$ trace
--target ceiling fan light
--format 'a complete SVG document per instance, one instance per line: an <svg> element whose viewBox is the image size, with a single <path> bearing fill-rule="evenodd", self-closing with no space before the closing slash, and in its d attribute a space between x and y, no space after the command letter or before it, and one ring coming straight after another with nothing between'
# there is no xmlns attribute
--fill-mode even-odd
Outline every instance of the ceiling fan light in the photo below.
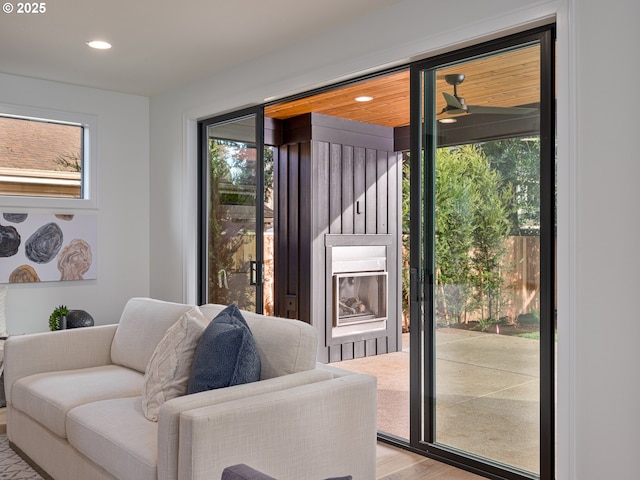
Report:
<svg viewBox="0 0 640 480"><path fill-rule="evenodd" d="M369 96L359 96L355 98L355 101L360 102L368 102L373 100L373 97Z"/></svg>
<svg viewBox="0 0 640 480"><path fill-rule="evenodd" d="M442 118L437 121L443 124L450 124L458 122L456 118L446 117L448 118Z"/></svg>

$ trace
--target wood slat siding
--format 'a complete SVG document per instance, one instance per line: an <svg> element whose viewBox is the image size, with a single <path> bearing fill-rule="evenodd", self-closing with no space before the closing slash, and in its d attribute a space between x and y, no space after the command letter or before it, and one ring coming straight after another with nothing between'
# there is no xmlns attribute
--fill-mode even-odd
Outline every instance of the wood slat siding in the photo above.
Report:
<svg viewBox="0 0 640 480"><path fill-rule="evenodd" d="M366 149L361 147L356 147L354 153L353 175L354 187L354 226L353 231L357 234L364 234L366 222L365 221L368 211L366 211L365 190L365 179L366 175L365 160Z"/></svg>
<svg viewBox="0 0 640 480"><path fill-rule="evenodd" d="M343 153L341 169L342 189L342 230L338 233L346 234L350 234L354 233L354 182L353 178L354 174L353 166L354 164L353 151L353 147L347 146L342 146Z"/></svg>
<svg viewBox="0 0 640 480"><path fill-rule="evenodd" d="M0 195L39 197L62 198L81 198L81 188L78 181L78 185L51 185L34 182L14 182L10 181L0 181Z"/></svg>
<svg viewBox="0 0 640 480"><path fill-rule="evenodd" d="M390 337L379 337L377 340L376 348L377 350L377 354L382 354L387 353L391 351L396 351L400 349L395 347L393 348L389 348L390 341Z"/></svg>
<svg viewBox="0 0 640 480"><path fill-rule="evenodd" d="M298 261L299 243L298 231L299 223L299 183L295 180L299 178L299 151L300 145L293 145L289 148L288 163L288 180L287 185L288 195L288 213L287 236L288 240L287 263L287 295L299 295L298 274L299 276L301 266ZM304 316L301 316L298 308L296 312L287 312L304 321Z"/></svg>
<svg viewBox="0 0 640 480"><path fill-rule="evenodd" d="M378 344L378 339L374 338L375 339L369 339L365 340L365 349L364 356L372 356L377 355L378 351L377 342Z"/></svg>
<svg viewBox="0 0 640 480"><path fill-rule="evenodd" d="M384 336L380 337L343 343L344 344L333 345L329 347L331 353L329 356L329 362L336 362L377 355L389 352L388 351L389 336Z"/></svg>
<svg viewBox="0 0 640 480"><path fill-rule="evenodd" d="M340 345L330 345L328 348L328 355L325 361L327 363L331 363L338 362L342 361L342 346Z"/></svg>
<svg viewBox="0 0 640 480"><path fill-rule="evenodd" d="M297 264L299 265L298 274L298 318L311 324L314 315L312 309L313 298L317 295L317 291L324 288L324 282L317 286L317 274L315 270L316 266L307 260L313 257L313 253L319 248L318 239L318 233L314 227L320 224L322 218L322 227L328 226L327 222L326 203L318 205L317 190L305 188L305 182L301 182L300 179L315 178L319 185L325 185L325 196L327 180L323 174L328 171L326 160L328 156L324 145L312 145L312 142L302 142L300 148L298 186L298 202L299 206L298 219L298 239L299 239ZM311 160L316 153L323 162L312 162ZM314 216L318 217L314 221Z"/></svg>
<svg viewBox="0 0 640 480"><path fill-rule="evenodd" d="M341 187L342 165L342 146L339 144L331 144L330 155L330 173L329 200L330 222L329 233L341 234L342 228L342 191Z"/></svg>
<svg viewBox="0 0 640 480"><path fill-rule="evenodd" d="M340 185L341 193L334 187L329 196L329 208L331 212L329 234L383 234L399 232L399 220L395 214L396 225L390 222L389 212L399 210L398 188L401 154L393 152L373 149L332 144L330 148L330 175L332 185ZM389 329L384 336L376 338L368 338L351 341L345 339L344 343L329 346L328 361L333 362L376 355L398 350L399 333L394 329L394 313L390 311ZM389 267L389 296L400 299L401 289L394 286L399 283L399 271ZM326 305L327 323L331 314L332 304L327 300ZM389 264L394 264L397 258L390 248ZM330 342L330 333L326 333L325 341ZM337 222L336 216L340 216L341 222ZM393 182L389 184L391 178Z"/></svg>
<svg viewBox="0 0 640 480"><path fill-rule="evenodd" d="M383 233L388 233L385 231L379 231L377 219L378 201L378 183L382 183L387 180L379 177L377 160L378 152L372 149L366 149L366 155L365 175L366 195L365 206L366 221L364 233L370 234ZM380 203L383 201L380 198ZM387 199L384 200L386 204Z"/></svg>
<svg viewBox="0 0 640 480"><path fill-rule="evenodd" d="M355 358L354 353L354 342L348 342L341 344L342 357L341 360L350 360Z"/></svg>
<svg viewBox="0 0 640 480"><path fill-rule="evenodd" d="M276 170L278 190L275 227L278 240L276 267L277 314L309 322L317 328L320 346L318 360L324 362L334 362L396 350L400 325L395 318L400 316L400 297L389 301L389 305L398 305L397 313L389 309L388 332L371 332L363 335L335 339L331 338L331 324L333 305L331 301L332 281L326 270L328 262L325 241L326 234L392 234L395 238L389 248L389 296L395 296L394 282L398 282L397 254L399 230L389 221L391 212L399 209L398 189L389 183L399 182L397 178L399 155L393 152L393 129L341 121L335 123L326 116L306 115L283 123L282 137L287 144L279 147ZM366 141L376 146L357 144ZM287 286L281 294L280 284ZM308 137L316 134L320 139Z"/></svg>
<svg viewBox="0 0 640 480"><path fill-rule="evenodd" d="M328 163L329 178L328 195L329 234L389 234L388 212L390 200L388 196L389 188L388 182L389 170L398 160L397 153L332 144L328 147L329 153L323 152L321 161Z"/></svg>

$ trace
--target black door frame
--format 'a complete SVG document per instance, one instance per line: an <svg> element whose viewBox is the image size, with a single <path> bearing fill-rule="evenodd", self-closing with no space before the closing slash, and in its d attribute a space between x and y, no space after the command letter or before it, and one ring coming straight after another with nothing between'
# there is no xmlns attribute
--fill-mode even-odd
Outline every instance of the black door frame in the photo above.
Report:
<svg viewBox="0 0 640 480"><path fill-rule="evenodd" d="M260 105L205 119L198 122L198 186L197 190L198 218L198 244L197 248L198 256L197 275L198 273L197 296L198 304L207 303L208 295L208 271L206 259L208 254L208 193L209 189L208 160L208 139L207 130L209 126L229 123L249 117L255 117L255 145L257 154L256 163L256 269L255 273L256 301L256 313L262 313L264 302L263 280L264 262L264 189L265 185L264 166L264 107Z"/></svg>
<svg viewBox="0 0 640 480"><path fill-rule="evenodd" d="M541 256L544 260L541 264L541 318L555 319L555 42L555 25L551 24L531 30L405 65L366 75L238 111L200 121L198 125L199 144L198 175L198 276L198 300L201 304L207 296L206 287L207 268L202 260L207 255L207 165L206 158L207 146L206 129L208 125L227 122L252 114L256 115L256 134L259 162L258 193L256 219L263 225L264 181L264 107L325 92L371 78L386 75L409 67L411 71L410 89L411 105L410 129L411 173L411 242L410 276L411 322L410 351L420 353L422 341L432 346L434 339L430 328L424 328L423 320L428 312L423 312L423 306L430 304L433 261L423 264L423 252L431 249L434 229L432 218L428 218L424 230L421 224L424 208L420 182L433 178L433 164L424 169L418 160L423 144L420 134L421 108L422 88L419 72L501 49L530 42L539 42L541 47L540 137L541 141L541 230ZM419 355L412 355L410 379L410 441L378 431L379 440L493 479L519 480L537 477L469 455L462 455L421 439L431 437L430 422L423 433L422 412L434 412L433 372L422 368L423 360ZM555 477L555 386L553 381L555 374L554 321L541 322L540 380L541 422L541 461L539 478L549 480ZM263 233L261 228L257 228L258 246L261 251ZM422 383L428 386L428 394L422 395ZM261 267L264 253L260 251L259 258ZM262 306L262 301L257 301L257 306Z"/></svg>
<svg viewBox="0 0 640 480"><path fill-rule="evenodd" d="M540 377L540 479L551 480L555 475L555 214L555 25L549 25L539 28L434 57L411 65L411 230L410 271L411 277L410 348L411 354L410 395L410 437L408 445L396 437L380 434L382 440L422 453L428 456L495 479L521 479L539 477L523 471L452 450L434 443L435 405L435 383L434 373L435 337L432 326L433 313L434 263L433 255L435 230L433 212L428 213L426 205L434 206L434 194L435 162L428 162L423 168L420 152L435 149L435 119L422 127L422 111L435 111L432 98L423 98L422 72L516 46L536 43L540 44L541 67L540 76L541 208L540 229L541 243L540 300L541 304ZM435 90L435 78L426 78L427 88ZM422 358L421 343L425 344L426 358ZM433 368L424 367L425 363Z"/></svg>

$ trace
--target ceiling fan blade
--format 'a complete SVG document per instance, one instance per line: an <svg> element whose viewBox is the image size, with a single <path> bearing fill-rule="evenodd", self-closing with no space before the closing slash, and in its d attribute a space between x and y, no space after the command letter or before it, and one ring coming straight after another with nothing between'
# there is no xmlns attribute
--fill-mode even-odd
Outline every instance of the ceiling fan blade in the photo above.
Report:
<svg viewBox="0 0 640 480"><path fill-rule="evenodd" d="M466 110L459 100L453 95L450 94L445 92L442 92L447 104L447 106L453 109L457 109L462 110L466 112Z"/></svg>
<svg viewBox="0 0 640 480"><path fill-rule="evenodd" d="M469 112L468 111L464 109L454 108L447 105L436 115L444 115L442 114L451 115L457 115L466 114Z"/></svg>
<svg viewBox="0 0 640 480"><path fill-rule="evenodd" d="M484 106L480 106L468 105L468 113L481 114L497 114L516 115L520 115L529 114L537 112L537 109L533 108L517 107L500 107Z"/></svg>

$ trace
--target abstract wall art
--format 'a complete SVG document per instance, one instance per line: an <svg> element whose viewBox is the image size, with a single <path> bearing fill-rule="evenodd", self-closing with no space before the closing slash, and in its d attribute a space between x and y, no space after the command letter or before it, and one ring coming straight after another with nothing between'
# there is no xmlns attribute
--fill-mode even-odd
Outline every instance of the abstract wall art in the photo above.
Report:
<svg viewBox="0 0 640 480"><path fill-rule="evenodd" d="M17 283L80 280L91 280L97 278L96 265L97 220L96 214L43 214L3 213L0 219L0 283Z"/></svg>

